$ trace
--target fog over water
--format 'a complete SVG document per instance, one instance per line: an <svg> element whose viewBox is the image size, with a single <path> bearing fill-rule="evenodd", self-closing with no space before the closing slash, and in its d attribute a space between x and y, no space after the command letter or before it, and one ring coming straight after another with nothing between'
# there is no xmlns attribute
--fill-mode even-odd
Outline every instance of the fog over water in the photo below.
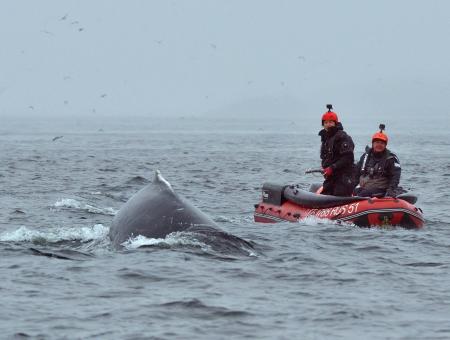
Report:
<svg viewBox="0 0 450 340"><path fill-rule="evenodd" d="M100 0L10 0L0 5L0 337L19 339L231 339L449 339L450 225L450 132L449 105L450 91L450 1L397 1L136 0L122 1ZM298 184L305 188L322 180L321 175L303 175L306 169L319 167L320 119L327 103L332 103L354 143L357 160L380 123L386 123L390 149L399 156L402 166L401 186L418 195L417 207L424 212L425 226L421 231L398 228L362 228L312 218L298 223L261 224L253 222L254 204L260 201L262 183ZM224 239L187 233L173 233L162 239L138 237L128 239L122 252L112 247L108 234L113 218L127 200L151 181L158 168L176 191L215 221L222 230L250 243L242 249Z"/></svg>
<svg viewBox="0 0 450 340"><path fill-rule="evenodd" d="M350 1L175 1L9 1L3 3L0 13L0 37L2 44L0 55L0 116L5 117L108 117L121 116L234 117L276 117L280 119L312 119L321 113L326 103L331 101L346 120L376 122L396 117L432 120L437 128L448 115L447 99L450 93L450 50L447 43L450 32L450 4L446 1L382 1L372 2Z"/></svg>

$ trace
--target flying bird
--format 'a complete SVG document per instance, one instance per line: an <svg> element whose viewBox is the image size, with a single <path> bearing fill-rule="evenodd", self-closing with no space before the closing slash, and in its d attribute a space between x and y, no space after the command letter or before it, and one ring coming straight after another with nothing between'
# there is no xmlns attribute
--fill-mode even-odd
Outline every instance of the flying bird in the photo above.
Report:
<svg viewBox="0 0 450 340"><path fill-rule="evenodd" d="M49 35L53 36L55 35L51 32L46 30L41 30L41 32Z"/></svg>
<svg viewBox="0 0 450 340"><path fill-rule="evenodd" d="M51 140L54 141L55 141L64 137L65 136L56 136Z"/></svg>

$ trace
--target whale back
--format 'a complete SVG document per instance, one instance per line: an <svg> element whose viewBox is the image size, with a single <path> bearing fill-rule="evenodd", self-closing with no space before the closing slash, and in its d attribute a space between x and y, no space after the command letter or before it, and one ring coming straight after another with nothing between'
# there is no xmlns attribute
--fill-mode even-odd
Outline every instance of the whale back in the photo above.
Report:
<svg viewBox="0 0 450 340"><path fill-rule="evenodd" d="M201 228L211 228L218 229L217 225L207 216L202 212L176 193L168 182L167 182L157 170L153 182L149 184L132 196L119 211L114 218L111 226L109 235L114 245L118 246L132 237L140 235L151 238L163 238L172 232L185 231L196 227Z"/></svg>

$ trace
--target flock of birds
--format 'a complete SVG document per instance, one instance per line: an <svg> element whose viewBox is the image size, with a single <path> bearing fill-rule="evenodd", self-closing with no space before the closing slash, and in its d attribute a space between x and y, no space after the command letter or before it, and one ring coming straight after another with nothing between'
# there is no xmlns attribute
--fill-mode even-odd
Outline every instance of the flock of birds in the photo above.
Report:
<svg viewBox="0 0 450 340"><path fill-rule="evenodd" d="M83 32L85 29L79 25L81 23L77 20L73 20L75 21L70 21L70 25L75 26L78 32ZM68 21L69 17L69 13L65 13L61 18L60 16L59 21ZM54 36L54 33L47 30L41 30L41 32L49 35ZM296 58L302 62L306 62L306 58L301 55ZM155 43L159 45L163 45L165 40L154 40ZM216 50L218 46L214 43L209 43L210 48ZM103 99L107 97L107 93L102 93L99 97ZM63 80L70 80L72 76L66 75L63 78ZM247 83L248 86L250 86L255 82L252 80L248 80ZM35 107L32 105L27 106L30 110L34 110ZM69 105L69 101L64 99L64 105ZM281 81L279 85L285 87L285 82ZM96 113L96 109L94 107L91 112ZM57 136L55 140L61 138L61 136ZM205 96L204 99L209 99L209 96Z"/></svg>
<svg viewBox="0 0 450 340"><path fill-rule="evenodd" d="M84 31L84 27L80 27L79 25L79 21L75 21L77 20L70 22L70 25L77 26L79 26L75 28L80 32ZM53 36L56 35L52 32L47 30L41 30L42 33ZM67 13L58 20L63 21L67 20L69 13Z"/></svg>
<svg viewBox="0 0 450 340"><path fill-rule="evenodd" d="M70 21L70 25L75 26L77 31L81 32L85 31L85 28L80 26L80 22L78 20ZM59 21L67 21L69 17L69 13L65 13L61 18L60 16ZM47 30L41 30L42 33L52 36L56 35L52 32ZM72 79L70 75L65 75L62 79L66 81ZM104 93L99 96L101 98L106 98L108 94ZM36 108L32 105L27 106L30 110L34 110ZM65 100L64 101L64 105L69 105L69 101L67 99ZM53 139L53 141L63 137L64 136L58 136ZM96 113L96 110L92 108L92 112ZM24 51L21 52L24 53Z"/></svg>

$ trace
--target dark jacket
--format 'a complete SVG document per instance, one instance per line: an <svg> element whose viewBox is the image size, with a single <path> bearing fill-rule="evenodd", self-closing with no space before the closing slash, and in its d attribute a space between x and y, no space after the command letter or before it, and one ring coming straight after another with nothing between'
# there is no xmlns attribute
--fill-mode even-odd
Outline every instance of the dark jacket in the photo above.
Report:
<svg viewBox="0 0 450 340"><path fill-rule="evenodd" d="M376 189L393 190L397 189L400 181L401 171L400 161L396 155L387 149L383 152L378 154L374 153L372 149L367 147L365 152L361 157L356 168L356 177L359 181L359 185L364 189Z"/></svg>
<svg viewBox="0 0 450 340"><path fill-rule="evenodd" d="M323 129L319 133L322 142L320 154L323 168L332 167L335 175L344 174L352 174L354 159L354 144L351 137L343 131L343 127L341 123L337 123L337 125L328 130Z"/></svg>

